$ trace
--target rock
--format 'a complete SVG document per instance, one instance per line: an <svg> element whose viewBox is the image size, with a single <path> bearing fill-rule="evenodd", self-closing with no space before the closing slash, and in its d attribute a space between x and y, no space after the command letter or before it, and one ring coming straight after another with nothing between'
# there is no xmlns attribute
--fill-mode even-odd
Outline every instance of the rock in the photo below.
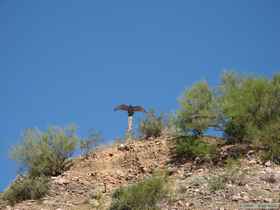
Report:
<svg viewBox="0 0 280 210"><path fill-rule="evenodd" d="M193 175L193 173L189 172L187 173L185 173L184 176L185 178L189 177Z"/></svg>
<svg viewBox="0 0 280 210"><path fill-rule="evenodd" d="M92 190L91 189L89 196L90 194L90 198L95 199L101 198L100 197L102 193L102 189L101 188L97 188Z"/></svg>
<svg viewBox="0 0 280 210"><path fill-rule="evenodd" d="M186 207L190 207L194 205L195 204L191 203L187 202L185 205Z"/></svg>
<svg viewBox="0 0 280 210"><path fill-rule="evenodd" d="M242 199L243 198L239 195L241 194L236 194L238 195L233 195L232 200L233 201L238 201Z"/></svg>
<svg viewBox="0 0 280 210"><path fill-rule="evenodd" d="M169 176L175 174L177 170L176 168L172 167L168 167L167 172L168 170L168 174Z"/></svg>
<svg viewBox="0 0 280 210"><path fill-rule="evenodd" d="M118 146L118 150L121 151L129 151L129 147L127 145L121 144Z"/></svg>
<svg viewBox="0 0 280 210"><path fill-rule="evenodd" d="M146 173L147 172L147 168L143 166L140 166L140 169L142 173Z"/></svg>
<svg viewBox="0 0 280 210"><path fill-rule="evenodd" d="M132 175L128 174L126 178L124 179L128 181L129 181L133 179L135 177Z"/></svg>
<svg viewBox="0 0 280 210"><path fill-rule="evenodd" d="M198 157L196 157L194 161L194 164L197 164L201 162L201 159Z"/></svg>
<svg viewBox="0 0 280 210"><path fill-rule="evenodd" d="M57 177L54 181L55 183L61 185L65 185L70 183L69 180L64 179L66 178L61 177Z"/></svg>
<svg viewBox="0 0 280 210"><path fill-rule="evenodd" d="M265 168L265 173L268 174L266 173L272 174L273 172L273 170L269 167L267 168Z"/></svg>
<svg viewBox="0 0 280 210"><path fill-rule="evenodd" d="M196 171L199 173L201 173L205 170L201 168Z"/></svg>
<svg viewBox="0 0 280 210"><path fill-rule="evenodd" d="M246 202L250 201L250 199L246 194L244 197L243 195L243 200Z"/></svg>
<svg viewBox="0 0 280 210"><path fill-rule="evenodd" d="M246 155L247 159L251 159L255 152L254 150L249 150Z"/></svg>
<svg viewBox="0 0 280 210"><path fill-rule="evenodd" d="M183 201L179 200L178 203L178 205L182 207L183 205L184 207L184 205Z"/></svg>
<svg viewBox="0 0 280 210"><path fill-rule="evenodd" d="M246 153L249 155L251 155L255 153L255 151L254 150L250 150Z"/></svg>
<svg viewBox="0 0 280 210"><path fill-rule="evenodd" d="M273 199L271 198L264 198L264 201L268 203L272 203L273 201Z"/></svg>
<svg viewBox="0 0 280 210"><path fill-rule="evenodd" d="M257 164L257 161L254 159L253 159L248 162L248 163L252 165Z"/></svg>
<svg viewBox="0 0 280 210"><path fill-rule="evenodd" d="M266 167L271 167L272 165L271 161L267 161L265 164Z"/></svg>
<svg viewBox="0 0 280 210"><path fill-rule="evenodd" d="M91 199L89 202L90 205L94 208L98 207L100 205L98 201L95 199Z"/></svg>

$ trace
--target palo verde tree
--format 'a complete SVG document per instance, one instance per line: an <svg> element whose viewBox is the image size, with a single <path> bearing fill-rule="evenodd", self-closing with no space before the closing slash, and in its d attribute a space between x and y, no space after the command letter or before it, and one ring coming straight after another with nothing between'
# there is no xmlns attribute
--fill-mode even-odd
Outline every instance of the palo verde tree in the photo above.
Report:
<svg viewBox="0 0 280 210"><path fill-rule="evenodd" d="M179 99L180 107L177 113L177 124L180 129L184 131L192 131L192 133L199 136L203 134L204 131L210 127L214 126L216 120L218 115L217 109L215 107L216 103L215 100L215 96L213 92L207 83L203 81L204 82L199 82L194 85L189 89L184 92L182 97Z"/></svg>
<svg viewBox="0 0 280 210"><path fill-rule="evenodd" d="M56 176L62 173L69 165L69 158L73 153L76 147L78 140L76 133L76 127L71 126L64 128L54 127L50 127L47 131L43 132L37 129L29 129L25 130L22 140L21 144L17 145L12 149L11 154L12 159L16 160L20 165L22 167L26 169L28 175L33 177L42 176Z"/></svg>
<svg viewBox="0 0 280 210"><path fill-rule="evenodd" d="M225 126L225 133L228 137L237 139L239 141L247 142L255 139L254 134L264 129L271 121L277 122L280 116L280 82L279 75L275 75L272 80L263 77L247 76L241 76L231 72L223 74L222 83L220 87L221 103L220 105L226 119L227 123Z"/></svg>
<svg viewBox="0 0 280 210"><path fill-rule="evenodd" d="M263 158L272 160L276 162L280 162L280 142L279 138L280 134L280 74L276 74L270 79L264 77L240 75L233 72L225 72L222 77L221 85L212 90L205 81L197 83L191 88L185 91L180 101L180 108L177 114L177 124L179 128L182 128L195 134L201 135L207 128L218 128L224 132L224 135L228 142L233 143L250 143L260 148L265 148Z"/></svg>

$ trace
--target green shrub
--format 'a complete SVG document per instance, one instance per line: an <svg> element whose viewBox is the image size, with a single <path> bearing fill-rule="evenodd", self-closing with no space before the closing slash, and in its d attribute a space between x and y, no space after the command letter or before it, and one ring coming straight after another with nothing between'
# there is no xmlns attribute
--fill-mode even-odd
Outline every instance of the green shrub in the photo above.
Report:
<svg viewBox="0 0 280 210"><path fill-rule="evenodd" d="M96 131L92 131L89 136L89 137L85 139L80 141L80 149L83 155L89 155L90 152L99 145L102 140L102 137L100 132Z"/></svg>
<svg viewBox="0 0 280 210"><path fill-rule="evenodd" d="M12 158L18 162L24 168L25 168L30 176L55 176L60 174L68 168L69 164L68 159L74 151L78 139L75 133L75 128L71 127L65 128L66 129L50 127L46 132L41 132L36 129L27 129L23 136L22 143L18 145L13 148L11 154Z"/></svg>
<svg viewBox="0 0 280 210"><path fill-rule="evenodd" d="M242 186L246 184L246 177L247 171L245 170L241 170L241 164L239 159L232 158L228 158L227 160L226 158L224 171L223 173L219 175L211 176L208 181L208 187L211 192L214 192L219 190L223 190L226 186L227 183L233 184L241 186L242 184Z"/></svg>
<svg viewBox="0 0 280 210"><path fill-rule="evenodd" d="M225 180L224 176L213 176L209 178L208 183L208 187L210 192L215 192L221 190L223 190L225 188L226 184L226 178Z"/></svg>
<svg viewBox="0 0 280 210"><path fill-rule="evenodd" d="M241 163L240 160L241 159L230 157L226 159L225 162L225 168L229 170L231 170L237 168L239 169L241 167Z"/></svg>
<svg viewBox="0 0 280 210"><path fill-rule="evenodd" d="M254 133L262 131L266 125L272 121L279 121L280 111L280 75L275 75L272 80L260 77L249 76L241 76L234 73L225 73L223 76L222 83L219 89L220 91L220 106L228 123L225 129L225 135L231 138L235 138L239 142L247 142L249 141L254 143L255 137Z"/></svg>
<svg viewBox="0 0 280 210"><path fill-rule="evenodd" d="M189 89L184 92L183 95L179 101L180 105L180 109L178 110L177 117L177 126L182 130L192 130L193 134L201 136L205 130L214 125L217 118L218 112L217 114L215 95L206 82L198 82Z"/></svg>
<svg viewBox="0 0 280 210"><path fill-rule="evenodd" d="M265 148L261 157L265 160L271 160L277 163L280 163L280 98L280 75L274 75L271 80L260 77L242 77L233 73L224 73L222 84L220 88L221 92L221 107L228 120L228 122L225 128L225 136L234 143L243 142L247 143L248 142L260 147Z"/></svg>
<svg viewBox="0 0 280 210"><path fill-rule="evenodd" d="M177 128L177 136L184 134L200 136L210 128L221 130L229 143L242 143L251 144L265 148L262 156L264 160L271 160L280 164L280 144L279 139L280 109L280 74L275 74L271 80L263 77L249 76L239 75L232 72L227 72L223 74L221 84L214 89L211 89L206 82L201 82L197 83L192 87L184 92L183 96L180 100L180 107L177 113L175 124ZM181 141L179 145L179 150L183 152L185 147L188 152L193 146L193 142L187 142ZM194 148L204 148L205 146L195 145ZM274 128L276 124L279 128Z"/></svg>
<svg viewBox="0 0 280 210"><path fill-rule="evenodd" d="M246 135L246 130L244 125L239 123L235 122L232 120L225 124L224 136L227 140L227 143L231 143L231 144L235 143L239 143L243 142Z"/></svg>
<svg viewBox="0 0 280 210"><path fill-rule="evenodd" d="M255 139L257 145L261 145L263 147L263 151L261 153L261 157L263 161L267 161L270 160L278 164L280 164L280 121L275 121L277 122L272 122L268 124L260 131L255 133L254 135L255 135L254 139Z"/></svg>
<svg viewBox="0 0 280 210"><path fill-rule="evenodd" d="M165 184L166 182L166 178L159 176L154 176L143 181L137 184L132 185L127 187L120 188L114 192L113 197L112 203L110 209L111 210L153 210L158 209L156 205L166 194L167 192Z"/></svg>
<svg viewBox="0 0 280 210"><path fill-rule="evenodd" d="M147 139L151 137L158 137L161 135L164 128L164 119L162 113L160 116L156 116L156 115L154 111L149 111L146 115L145 117L140 123L139 127L140 135L146 139Z"/></svg>
<svg viewBox="0 0 280 210"><path fill-rule="evenodd" d="M9 203L13 205L21 201L32 199L32 200L36 200L41 198L48 192L49 188L49 182L48 178L44 177L33 177L25 176L23 177L17 178L5 191L2 196L3 199L8 201Z"/></svg>
<svg viewBox="0 0 280 210"><path fill-rule="evenodd" d="M214 158L217 153L217 149L216 145L212 145L202 141L198 138L195 136L188 136L184 137L178 137L176 141L175 151L177 159L178 158L189 159L193 159L197 157L201 158L205 160L210 160Z"/></svg>

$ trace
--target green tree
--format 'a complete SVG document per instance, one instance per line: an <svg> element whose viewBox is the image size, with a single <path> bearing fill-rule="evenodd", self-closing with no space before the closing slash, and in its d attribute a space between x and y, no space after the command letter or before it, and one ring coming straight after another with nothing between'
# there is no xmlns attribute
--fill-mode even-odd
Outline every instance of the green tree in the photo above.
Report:
<svg viewBox="0 0 280 210"><path fill-rule="evenodd" d="M223 74L222 83L220 87L220 105L226 119L225 132L226 136L238 142L251 142L254 138L254 133L263 129L270 121L274 121L279 117L280 113L279 79L279 75L275 75L272 80L260 77L249 76L241 76L231 72Z"/></svg>
<svg viewBox="0 0 280 210"><path fill-rule="evenodd" d="M186 131L190 130L196 135L202 135L205 130L210 127L215 126L218 114L216 107L215 96L213 92L209 86L206 82L198 82L192 87L184 92L182 97L179 101L180 105L180 108L177 114L177 123L181 130Z"/></svg>
<svg viewBox="0 0 280 210"><path fill-rule="evenodd" d="M223 131L228 142L235 143L252 143L265 149L264 155L265 159L270 159L276 162L280 162L280 145L278 135L278 130L280 122L280 74L275 75L270 79L263 77L240 75L233 72L224 72L221 83L216 89L210 89L206 82L201 82L197 83L192 87L184 92L183 96L180 100L180 109L178 110L175 122L177 127L189 134L190 133L200 136L207 128L217 128ZM193 148L192 141L179 141L179 150Z"/></svg>
<svg viewBox="0 0 280 210"><path fill-rule="evenodd" d="M75 127L71 126L66 128L50 127L46 132L42 132L37 129L29 129L25 130L22 140L22 143L14 147L11 152L11 157L19 163L22 167L26 169L29 175L33 177L40 176L55 176L61 174L69 165L69 158L73 153L75 149L78 139Z"/></svg>

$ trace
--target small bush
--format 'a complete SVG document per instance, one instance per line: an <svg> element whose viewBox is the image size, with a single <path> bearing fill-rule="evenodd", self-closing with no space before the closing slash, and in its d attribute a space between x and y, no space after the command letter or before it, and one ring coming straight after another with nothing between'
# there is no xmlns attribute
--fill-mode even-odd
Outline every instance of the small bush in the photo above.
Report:
<svg viewBox="0 0 280 210"><path fill-rule="evenodd" d="M263 130L254 134L255 136L255 141L263 147L263 150L261 154L261 159L264 161L272 160L275 163L280 164L280 120L278 121L272 122L266 125Z"/></svg>
<svg viewBox="0 0 280 210"><path fill-rule="evenodd" d="M229 158L226 161L225 167L225 171L223 175L222 175L227 183L235 184L241 186L245 185L246 180L245 177L247 173L247 171L245 170L241 170L241 164L239 159Z"/></svg>
<svg viewBox="0 0 280 210"><path fill-rule="evenodd" d="M48 192L49 188L49 182L48 178L44 177L31 177L25 176L27 177L21 177L16 179L6 190L3 194L2 197L3 199L8 201L9 203L13 205L21 201L32 199L32 200L36 200L41 198Z"/></svg>
<svg viewBox="0 0 280 210"><path fill-rule="evenodd" d="M239 160L237 156L237 158L235 158L230 157L226 159L225 162L225 167L228 171L229 170L237 168L239 169L241 166L240 158Z"/></svg>
<svg viewBox="0 0 280 210"><path fill-rule="evenodd" d="M11 153L12 158L18 162L24 168L25 168L30 176L55 176L60 174L68 168L69 164L68 159L74 151L78 139L75 133L75 128L71 127L65 128L66 129L50 127L46 132L42 132L36 129L27 129L24 134L22 143L14 147Z"/></svg>
<svg viewBox="0 0 280 210"><path fill-rule="evenodd" d="M222 176L212 176L208 181L208 187L210 192L215 192L219 190L223 190L225 187L226 183L226 179Z"/></svg>
<svg viewBox="0 0 280 210"><path fill-rule="evenodd" d="M159 176L155 176L136 184L126 187L120 188L114 192L113 197L112 206L111 204L110 210L147 210L158 209L156 205L163 198L167 192L165 185L166 179Z"/></svg>
<svg viewBox="0 0 280 210"><path fill-rule="evenodd" d="M177 138L176 143L175 151L177 158L192 159L196 158L197 157L207 160L211 160L215 157L217 153L217 149L216 145L211 145L200 140L195 136L188 136L184 137L181 137Z"/></svg>
<svg viewBox="0 0 280 210"><path fill-rule="evenodd" d="M139 129L141 136L147 139L151 137L158 137L161 135L164 128L164 122L163 115L157 116L156 115L154 111L151 111L147 113L144 119L140 122Z"/></svg>
<svg viewBox="0 0 280 210"><path fill-rule="evenodd" d="M246 171L240 170L241 164L239 159L232 158L228 158L225 162L225 170L222 174L213 176L208 180L208 187L211 192L213 192L224 189L228 183L238 185L240 186L245 184L246 178L245 180Z"/></svg>
<svg viewBox="0 0 280 210"><path fill-rule="evenodd" d="M92 131L89 136L89 137L85 139L80 141L80 147L82 154L88 156L91 151L99 145L102 140L102 138L101 133L96 131Z"/></svg>

